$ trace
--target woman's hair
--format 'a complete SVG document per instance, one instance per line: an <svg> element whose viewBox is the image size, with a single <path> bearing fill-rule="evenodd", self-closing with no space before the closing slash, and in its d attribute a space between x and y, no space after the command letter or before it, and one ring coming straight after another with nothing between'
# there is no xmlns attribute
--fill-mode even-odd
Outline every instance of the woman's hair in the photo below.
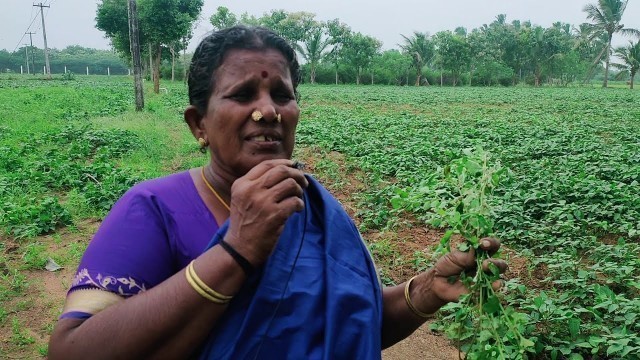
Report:
<svg viewBox="0 0 640 360"><path fill-rule="evenodd" d="M279 51L287 61L291 76L295 95L298 100L297 87L301 78L299 64L294 50L284 39L272 31L262 27L249 27L242 25L239 25L210 33L199 44L193 56L190 66L188 77L188 91L190 104L194 106L202 116L206 113L208 102L216 83L214 73L222 63L225 56L229 50L236 49L262 50L271 49Z"/></svg>

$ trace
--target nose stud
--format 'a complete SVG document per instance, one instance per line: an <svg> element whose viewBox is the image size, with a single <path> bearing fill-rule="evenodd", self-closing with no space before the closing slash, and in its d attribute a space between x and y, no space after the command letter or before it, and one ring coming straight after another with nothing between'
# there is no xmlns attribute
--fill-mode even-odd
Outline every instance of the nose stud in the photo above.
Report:
<svg viewBox="0 0 640 360"><path fill-rule="evenodd" d="M256 110L251 114L252 119L257 122L261 120L263 118L263 114L260 111Z"/></svg>
<svg viewBox="0 0 640 360"><path fill-rule="evenodd" d="M262 113L258 110L256 110L252 112L251 117L253 121L257 122L263 119L264 117ZM281 123L282 119L281 114L279 113L277 113L275 119L278 123Z"/></svg>

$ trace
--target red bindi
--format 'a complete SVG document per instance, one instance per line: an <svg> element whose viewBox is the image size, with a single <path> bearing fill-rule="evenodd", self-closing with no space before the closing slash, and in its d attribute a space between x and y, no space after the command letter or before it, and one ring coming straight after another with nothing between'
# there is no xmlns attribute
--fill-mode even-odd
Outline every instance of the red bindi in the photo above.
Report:
<svg viewBox="0 0 640 360"><path fill-rule="evenodd" d="M263 78L267 78L268 77L268 73L267 71L263 71L262 70L261 75Z"/></svg>

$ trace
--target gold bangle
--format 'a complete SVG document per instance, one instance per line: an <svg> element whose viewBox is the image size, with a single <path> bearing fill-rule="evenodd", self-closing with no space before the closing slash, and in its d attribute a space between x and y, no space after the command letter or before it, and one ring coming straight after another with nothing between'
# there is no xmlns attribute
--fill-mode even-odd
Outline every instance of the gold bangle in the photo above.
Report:
<svg viewBox="0 0 640 360"><path fill-rule="evenodd" d="M417 275L408 280L405 286L404 292L407 305L412 312L416 315L424 319L429 319L434 317L434 313L430 314L419 311L413 304L410 298L410 296L409 292L411 283L417 276Z"/></svg>
<svg viewBox="0 0 640 360"><path fill-rule="evenodd" d="M206 299L219 304L224 304L225 302L211 296L198 286L190 275L188 271L185 271L186 277L188 282L194 290L200 294L200 295Z"/></svg>
<svg viewBox="0 0 640 360"><path fill-rule="evenodd" d="M206 285L198 276L195 272L192 261L187 267L185 274L187 280L192 287L197 292L202 296L207 299L215 303L220 304L225 304L229 302L234 297L220 294Z"/></svg>
<svg viewBox="0 0 640 360"><path fill-rule="evenodd" d="M191 276L198 285L205 291L212 296L217 298L221 300L230 300L234 297L232 296L223 295L210 288L204 281L202 281L196 273L193 265L194 261L193 261L188 265L188 270L190 270L191 274Z"/></svg>

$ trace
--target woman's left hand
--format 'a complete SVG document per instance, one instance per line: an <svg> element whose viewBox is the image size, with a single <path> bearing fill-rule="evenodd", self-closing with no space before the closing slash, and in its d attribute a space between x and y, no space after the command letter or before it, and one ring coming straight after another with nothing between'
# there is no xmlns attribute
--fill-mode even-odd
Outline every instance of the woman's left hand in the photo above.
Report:
<svg viewBox="0 0 640 360"><path fill-rule="evenodd" d="M431 269L415 278L411 284L410 297L415 307L425 313L433 313L448 302L458 301L459 297L469 291L458 278L461 273L472 273L476 271L475 249L463 252L456 249L440 258ZM500 248L500 241L494 238L483 238L480 243L480 248L491 255L495 254ZM504 260L490 258L484 261L482 271L489 271L489 264L493 263L502 275L507 269L507 264ZM502 286L502 280L497 280L492 284L495 291ZM451 279L458 279L452 283Z"/></svg>

